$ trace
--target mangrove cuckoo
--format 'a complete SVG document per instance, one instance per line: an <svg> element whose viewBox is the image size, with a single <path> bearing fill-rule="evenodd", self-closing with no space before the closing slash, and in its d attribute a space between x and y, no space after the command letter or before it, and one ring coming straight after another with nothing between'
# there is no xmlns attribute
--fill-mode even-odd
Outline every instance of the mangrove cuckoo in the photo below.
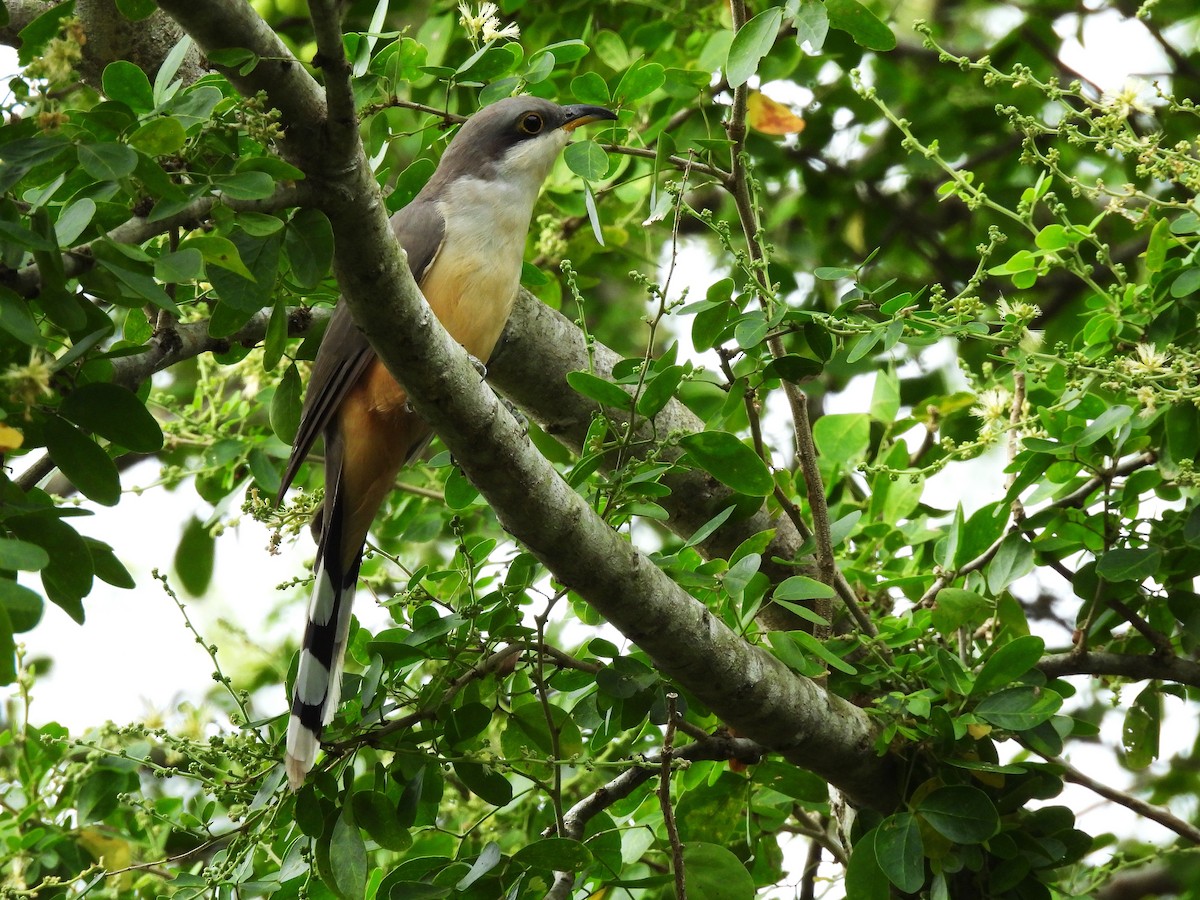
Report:
<svg viewBox="0 0 1200 900"><path fill-rule="evenodd" d="M432 433L409 407L405 390L389 375L341 300L335 310L315 360L298 432L282 481L281 496L320 433L325 439L325 499L319 514L318 555L287 733L287 775L296 790L314 763L323 727L332 720L337 704L352 601L367 533L401 466L424 448ZM475 358L485 362L491 354L516 299L525 243L534 205L545 178L576 127L596 120L617 118L609 109L584 105L562 106L526 95L500 100L472 116L453 138L433 176L411 203L392 217L393 228L424 297L447 331Z"/></svg>

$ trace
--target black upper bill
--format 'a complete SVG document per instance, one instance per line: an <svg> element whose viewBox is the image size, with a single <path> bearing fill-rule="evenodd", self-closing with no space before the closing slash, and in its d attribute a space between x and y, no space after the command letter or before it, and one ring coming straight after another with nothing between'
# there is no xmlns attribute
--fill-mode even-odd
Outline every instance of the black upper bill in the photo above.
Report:
<svg viewBox="0 0 1200 900"><path fill-rule="evenodd" d="M578 104L562 107L563 121L560 127L568 131L572 131L578 127L599 120L614 120L618 118L616 113L604 107Z"/></svg>

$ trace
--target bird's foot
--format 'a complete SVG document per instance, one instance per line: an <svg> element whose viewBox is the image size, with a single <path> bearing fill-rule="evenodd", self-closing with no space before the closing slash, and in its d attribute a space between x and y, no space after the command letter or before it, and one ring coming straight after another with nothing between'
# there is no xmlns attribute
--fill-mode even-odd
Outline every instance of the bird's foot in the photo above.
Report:
<svg viewBox="0 0 1200 900"><path fill-rule="evenodd" d="M481 380L485 379L487 375L487 368L486 363L482 361L473 355L468 353L469 360L479 375Z"/></svg>
<svg viewBox="0 0 1200 900"><path fill-rule="evenodd" d="M529 430L529 423L527 418L519 408L511 401L501 396L501 401L519 425L524 435L528 436Z"/></svg>

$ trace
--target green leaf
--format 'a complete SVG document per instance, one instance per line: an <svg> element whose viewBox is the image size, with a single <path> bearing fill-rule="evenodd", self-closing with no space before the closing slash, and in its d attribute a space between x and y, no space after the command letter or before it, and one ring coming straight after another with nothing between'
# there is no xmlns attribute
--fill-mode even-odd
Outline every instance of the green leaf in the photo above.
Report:
<svg viewBox="0 0 1200 900"><path fill-rule="evenodd" d="M935 790L926 796L919 805L917 812L931 827L945 837L958 844L977 844L987 840L996 834L999 829L999 818L996 808L986 794L971 786L946 786Z"/></svg>
<svg viewBox="0 0 1200 900"><path fill-rule="evenodd" d="M154 108L153 90L145 73L140 67L129 61L120 59L106 65L102 75L102 87L104 94L113 100L123 102L137 113L146 113Z"/></svg>
<svg viewBox="0 0 1200 900"><path fill-rule="evenodd" d="M1005 589L1013 582L1031 572L1035 565L1032 547L1024 536L1018 533L1011 533L1005 537L993 558L989 563L986 570L987 589L993 594L998 594Z"/></svg>
<svg viewBox="0 0 1200 900"><path fill-rule="evenodd" d="M285 351L288 337L288 312L283 300L278 300L272 309L264 339L263 362L263 368L267 371L273 371L281 360Z"/></svg>
<svg viewBox="0 0 1200 900"><path fill-rule="evenodd" d="M1061 708L1062 698L1056 693L1047 689L1030 686L1018 686L994 693L979 703L975 710L976 716L995 727L1011 731L1028 731L1047 721Z"/></svg>
<svg viewBox="0 0 1200 900"><path fill-rule="evenodd" d="M219 266L251 280L255 277L242 261L237 247L229 239L215 235L192 235L180 243L180 251L187 249L199 250L207 264Z"/></svg>
<svg viewBox="0 0 1200 900"><path fill-rule="evenodd" d="M329 837L327 848L328 870L321 873L326 885L342 900L362 900L365 894L367 870L367 858L365 845L358 828L351 816L349 806L335 819Z"/></svg>
<svg viewBox="0 0 1200 900"><path fill-rule="evenodd" d="M279 233L264 237L255 237L240 231L234 234L233 242L242 261L253 274L253 281L224 268L209 268L207 275L222 301L243 318L252 315L267 306L273 305L275 280L278 274L280 250L283 236ZM226 336L232 332L218 328L216 321L210 325L210 333L214 336ZM232 326L226 324L225 329Z"/></svg>
<svg viewBox="0 0 1200 900"><path fill-rule="evenodd" d="M820 374L824 367L820 362L797 354L787 354L771 359L763 369L764 377L770 378L775 377L796 384Z"/></svg>
<svg viewBox="0 0 1200 900"><path fill-rule="evenodd" d="M84 197L75 201L63 210L55 224L55 237L60 247L68 247L80 236L90 223L95 214L97 207L95 201L90 198Z"/></svg>
<svg viewBox="0 0 1200 900"><path fill-rule="evenodd" d="M663 409L674 395L684 374L684 368L678 365L674 365L666 368L654 375L638 398L637 405L637 413L650 419Z"/></svg>
<svg viewBox="0 0 1200 900"><path fill-rule="evenodd" d="M512 801L513 793L511 784L501 773L485 768L481 763L461 761L453 763L455 772L464 785L473 793L485 802L498 807L505 806Z"/></svg>
<svg viewBox="0 0 1200 900"><path fill-rule="evenodd" d="M807 42L812 54L820 53L826 39L829 27L829 15L825 5L821 0L801 0L793 23L796 30L796 41L799 46Z"/></svg>
<svg viewBox="0 0 1200 900"><path fill-rule="evenodd" d="M877 421L887 425L892 424L899 411L901 403L899 378L894 371L887 369L877 373L875 380L869 415Z"/></svg>
<svg viewBox="0 0 1200 900"><path fill-rule="evenodd" d="M184 526L182 534L174 556L174 567L180 583L184 590L193 597L199 597L205 594L210 584L214 570L215 552L215 540L208 527L197 517L192 515Z"/></svg>
<svg viewBox="0 0 1200 900"><path fill-rule="evenodd" d="M1033 668L1041 658L1045 649L1044 640L1036 635L1024 635L1013 640L998 649L985 663L978 674L971 696L982 696L999 686L1009 684Z"/></svg>
<svg viewBox="0 0 1200 900"><path fill-rule="evenodd" d="M55 416L47 419L44 424L44 434L47 448L54 463L68 480L89 498L103 505L114 506L119 502L121 491L119 474L115 464L105 451L84 434L61 418Z"/></svg>
<svg viewBox="0 0 1200 900"><path fill-rule="evenodd" d="M783 11L780 7L771 7L761 12L744 24L734 37L729 50L726 65L726 77L731 87L736 88L746 83L756 72L761 61L772 49L782 23Z"/></svg>
<svg viewBox="0 0 1200 900"><path fill-rule="evenodd" d="M182 125L176 118L162 117L150 120L138 128L129 138L130 145L151 157L165 156L177 153L186 144L187 136Z"/></svg>
<svg viewBox="0 0 1200 900"><path fill-rule="evenodd" d="M80 165L88 175L99 181L116 181L131 175L137 166L138 158L136 151L127 145L113 142L107 143L89 143L79 145L77 152Z"/></svg>
<svg viewBox="0 0 1200 900"><path fill-rule="evenodd" d="M580 371L568 373L567 381L573 390L582 395L607 406L624 409L629 409L632 403L632 397L615 384L588 372Z"/></svg>
<svg viewBox="0 0 1200 900"><path fill-rule="evenodd" d="M1134 412L1132 408L1122 405L1114 405L1107 408L1092 422L1085 427L1073 444L1077 446L1090 446L1100 439L1118 428L1131 418Z"/></svg>
<svg viewBox="0 0 1200 900"><path fill-rule="evenodd" d="M686 889L689 897L703 898L707 900L753 900L756 892L753 878L739 859L727 848L713 843L689 841L683 844L683 854Z"/></svg>
<svg viewBox="0 0 1200 900"><path fill-rule="evenodd" d="M243 74L250 74L246 71L247 66L256 66L259 57L247 48L222 48L221 49L207 50L205 54L210 62L220 67L233 69L237 69Z"/></svg>
<svg viewBox="0 0 1200 900"><path fill-rule="evenodd" d="M1178 299L1190 296L1200 290L1200 266L1186 269L1171 283L1170 294L1172 298Z"/></svg>
<svg viewBox="0 0 1200 900"><path fill-rule="evenodd" d="M766 318L765 314L760 311L753 311L742 316L737 322L734 332L734 340L740 349L750 349L760 344L768 336L770 325Z"/></svg>
<svg viewBox="0 0 1200 900"><path fill-rule="evenodd" d="M39 623L44 607L44 601L36 592L18 584L12 579L0 577L0 605L7 617L10 633L23 633L31 630Z"/></svg>
<svg viewBox="0 0 1200 900"><path fill-rule="evenodd" d="M953 634L959 627L972 627L981 623L991 611L992 606L984 597L972 591L954 588L944 588L936 595L936 604L932 612L932 624L943 635Z"/></svg>
<svg viewBox="0 0 1200 900"><path fill-rule="evenodd" d="M39 346L42 342L41 334L27 302L19 298L7 288L0 287L0 329L27 346Z"/></svg>
<svg viewBox="0 0 1200 900"><path fill-rule="evenodd" d="M608 86L603 77L595 72L586 72L572 79L571 84L571 92L575 99L582 103L597 105L607 105L611 99Z"/></svg>
<svg viewBox="0 0 1200 900"><path fill-rule="evenodd" d="M212 178L212 186L221 193L222 197L237 200L252 200L269 198L275 191L275 181L270 174L259 171L244 171Z"/></svg>
<svg viewBox="0 0 1200 900"><path fill-rule="evenodd" d="M564 158L569 168L576 174L589 181L598 181L604 178L609 166L609 157L602 147L594 141L588 140L574 142L567 147L564 153Z"/></svg>
<svg viewBox="0 0 1200 900"><path fill-rule="evenodd" d="M499 844L495 841L489 841L484 847L466 875L457 882L454 888L458 891L464 891L499 864L502 858L502 854Z"/></svg>
<svg viewBox="0 0 1200 900"><path fill-rule="evenodd" d="M626 71L614 91L614 96L620 104L628 104L644 98L663 85L666 79L664 66L656 63L648 63L639 59Z"/></svg>
<svg viewBox="0 0 1200 900"><path fill-rule="evenodd" d="M288 366L275 391L271 404L269 417L271 426L277 437L289 445L293 443L299 425L302 406L302 392L301 381L297 366L293 363Z"/></svg>
<svg viewBox="0 0 1200 900"><path fill-rule="evenodd" d="M854 844L846 870L845 885L847 896L859 900L889 900L891 893L889 882L878 861L875 844L878 834L878 827L865 834Z"/></svg>
<svg viewBox="0 0 1200 900"><path fill-rule="evenodd" d="M857 270L853 268L845 267L820 266L814 270L813 274L818 280L835 281L850 278L855 278L857 275Z"/></svg>
<svg viewBox="0 0 1200 900"><path fill-rule="evenodd" d="M1125 764L1134 771L1146 769L1159 755L1162 718L1162 704L1161 693L1156 683L1153 682L1140 692L1124 718L1122 734ZM19 630L14 622L14 630Z"/></svg>
<svg viewBox="0 0 1200 900"><path fill-rule="evenodd" d="M377 791L359 791L354 794L352 803L355 822L359 824L375 842L386 849L402 852L412 845L412 839L408 830L400 825L396 812L396 806L384 793Z"/></svg>
<svg viewBox="0 0 1200 900"><path fill-rule="evenodd" d="M698 466L735 491L752 496L764 497L774 490L774 481L766 465L758 455L731 433L719 431L706 431L682 437L680 444Z"/></svg>
<svg viewBox="0 0 1200 900"><path fill-rule="evenodd" d="M1174 243L1170 236L1170 222L1166 219L1160 219L1155 222L1144 254L1146 271L1152 275L1162 271L1169 252Z"/></svg>
<svg viewBox="0 0 1200 900"><path fill-rule="evenodd" d="M815 579L806 576L799 575L789 577L779 584L773 595L773 599L793 601L835 597L835 591L829 586Z"/></svg>
<svg viewBox="0 0 1200 900"><path fill-rule="evenodd" d="M888 817L878 828L875 838L876 859L880 868L891 882L902 891L914 894L925 882L924 855L924 846L917 817L908 812L902 812Z"/></svg>
<svg viewBox="0 0 1200 900"><path fill-rule="evenodd" d="M860 413L851 414L832 414L823 416L814 423L813 430L814 441L821 456L833 462L844 465L866 453L870 442L870 416Z"/></svg>
<svg viewBox="0 0 1200 900"><path fill-rule="evenodd" d="M109 585L122 589L132 589L136 586L134 580L126 568L116 556L110 546L98 540L91 538L85 538L84 542L91 556L96 576Z"/></svg>
<svg viewBox="0 0 1200 900"><path fill-rule="evenodd" d="M884 337L885 329L881 328L876 328L860 335L849 348L846 359L847 363L854 363L867 356Z"/></svg>
<svg viewBox="0 0 1200 900"><path fill-rule="evenodd" d="M469 702L454 710L446 720L445 737L451 747L461 747L483 732L493 720L493 710L485 704Z"/></svg>
<svg viewBox="0 0 1200 900"><path fill-rule="evenodd" d="M185 33L168 54L156 74L153 86L153 91L155 106L170 99L178 88L178 83L175 79L179 69L193 45L192 39Z"/></svg>
<svg viewBox="0 0 1200 900"><path fill-rule="evenodd" d="M896 47L896 38L888 26L881 21L868 9L856 0L826 0L825 4L828 14L830 27L846 32L858 44L867 49L877 51L890 51Z"/></svg>
<svg viewBox="0 0 1200 900"><path fill-rule="evenodd" d="M18 53L18 62L21 67L28 66L34 59L42 54L50 40L57 36L61 29L61 19L72 16L74 9L74 0L68 0L50 8L36 17L19 32Z"/></svg>
<svg viewBox="0 0 1200 900"><path fill-rule="evenodd" d="M832 651L821 641L808 632L796 631L789 634L805 650L821 659L833 668L846 674L853 675L857 674L857 668Z"/></svg>
<svg viewBox="0 0 1200 900"><path fill-rule="evenodd" d="M76 424L95 433L120 446L137 453L152 453L162 449L164 440L161 429L157 421L140 399L125 387L108 382L95 382L83 385L66 396L60 408L61 414Z"/></svg>
<svg viewBox="0 0 1200 900"><path fill-rule="evenodd" d="M168 252L154 260L154 275L157 280L168 283L185 283L202 278L204 271L204 259L199 250L192 247L172 252Z"/></svg>
<svg viewBox="0 0 1200 900"><path fill-rule="evenodd" d="M578 871L592 862L592 855L588 848L578 841L559 837L550 837L522 847L513 856L513 861L519 865L552 871Z"/></svg>
<svg viewBox="0 0 1200 900"><path fill-rule="evenodd" d="M1109 551L1099 558L1096 568L1096 574L1110 582L1142 582L1158 573L1162 559L1162 552L1158 547L1152 548L1117 548Z"/></svg>
<svg viewBox="0 0 1200 900"><path fill-rule="evenodd" d="M26 515L8 520L9 528L17 538L42 547L49 555L51 562L41 570L42 583L47 597L80 624L84 622L84 612L81 601L91 590L96 569L88 545L76 531L60 519L41 515Z"/></svg>
<svg viewBox="0 0 1200 900"><path fill-rule="evenodd" d="M15 646L13 628L4 605L0 603L0 684L7 685L16 681L17 671L15 656Z"/></svg>
<svg viewBox="0 0 1200 900"><path fill-rule="evenodd" d="M333 255L333 231L328 219L322 211L312 208L305 208L298 211L288 223L284 236L284 244L293 277L302 288L314 288L331 271Z"/></svg>
<svg viewBox="0 0 1200 900"><path fill-rule="evenodd" d="M519 44L518 43L486 44L465 61L456 72L457 80L487 83L513 72L523 59L523 51Z"/></svg>
<svg viewBox="0 0 1200 900"><path fill-rule="evenodd" d="M0 538L0 570L17 571L39 571L49 563L49 556L43 548L35 544L12 538Z"/></svg>

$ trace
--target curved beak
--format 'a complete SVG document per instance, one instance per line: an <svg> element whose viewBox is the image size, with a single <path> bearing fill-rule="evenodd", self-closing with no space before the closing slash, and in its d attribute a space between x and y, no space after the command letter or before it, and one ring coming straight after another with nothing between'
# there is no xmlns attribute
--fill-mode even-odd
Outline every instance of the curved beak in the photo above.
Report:
<svg viewBox="0 0 1200 900"><path fill-rule="evenodd" d="M566 131L571 132L583 125L600 120L614 120L618 118L616 113L603 107L591 105L579 105L562 106L563 121L560 127Z"/></svg>

